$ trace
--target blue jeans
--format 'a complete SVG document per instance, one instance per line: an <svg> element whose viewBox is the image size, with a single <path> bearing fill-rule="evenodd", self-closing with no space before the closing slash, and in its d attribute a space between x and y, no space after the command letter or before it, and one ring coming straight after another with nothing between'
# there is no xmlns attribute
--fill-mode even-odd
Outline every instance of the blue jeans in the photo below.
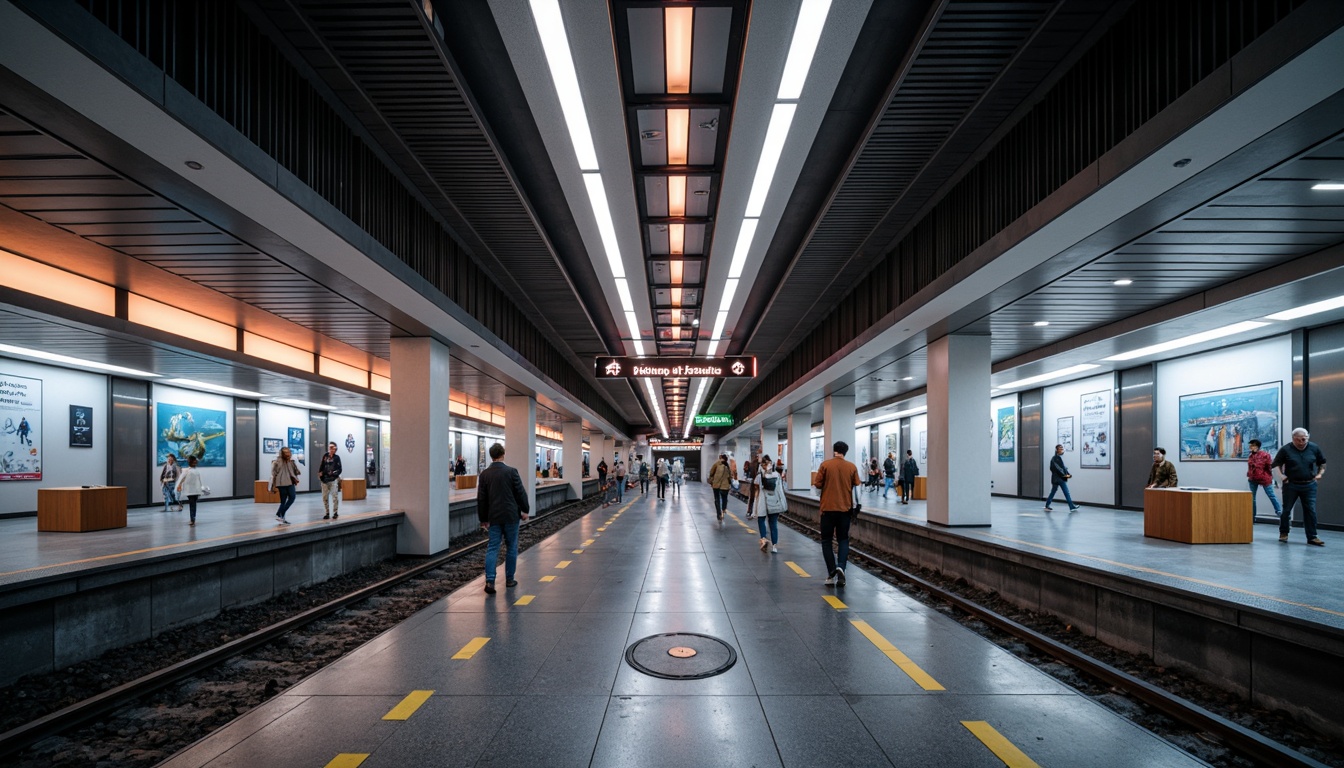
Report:
<svg viewBox="0 0 1344 768"><path fill-rule="evenodd" d="M1280 519L1280 535L1286 535L1290 532L1292 512L1298 500L1302 500L1304 526L1307 540L1317 538L1316 522L1317 524L1316 506L1317 484L1314 480L1304 483L1286 482L1283 488L1284 499Z"/></svg>
<svg viewBox="0 0 1344 768"><path fill-rule="evenodd" d="M175 484L163 485L164 507L166 513L172 505L181 505L177 496Z"/></svg>
<svg viewBox="0 0 1344 768"><path fill-rule="evenodd" d="M883 494L883 498L887 498L888 494L888 491L893 489L895 484L895 478L890 476L885 478L885 484Z"/></svg>
<svg viewBox="0 0 1344 768"><path fill-rule="evenodd" d="M769 533L768 537L772 545L778 543L778 514L763 514L758 517L758 525L761 538L767 538L767 519L768 523Z"/></svg>
<svg viewBox="0 0 1344 768"><path fill-rule="evenodd" d="M622 502L625 489L626 481L624 476L618 476L616 485L617 489L617 502Z"/></svg>
<svg viewBox="0 0 1344 768"><path fill-rule="evenodd" d="M1065 499L1071 510L1076 506L1072 500L1067 482L1060 483L1052 483L1051 491L1047 499L1045 506L1050 507L1058 490L1062 489Z"/></svg>
<svg viewBox="0 0 1344 768"><path fill-rule="evenodd" d="M842 569L846 567L849 548L849 531L851 519L850 514L846 512L825 512L820 515L821 542L823 551L823 557L827 568L828 576L833 575L838 568ZM832 538L838 539L838 555L832 552Z"/></svg>
<svg viewBox="0 0 1344 768"><path fill-rule="evenodd" d="M287 486L278 486L277 488L280 498L280 505L277 511L277 516L283 518L288 509L292 506L296 499L296 487L292 485Z"/></svg>
<svg viewBox="0 0 1344 768"><path fill-rule="evenodd" d="M487 582L495 581L499 551L502 539L507 541L505 564L505 570L506 580L513 580L516 572L516 564L518 552L518 544L519 522L515 521L504 525L490 524L488 532L488 542L485 563L485 574Z"/></svg>
<svg viewBox="0 0 1344 768"><path fill-rule="evenodd" d="M1252 480L1248 480L1249 488L1252 495L1252 505L1253 517L1255 516L1257 489L1263 489L1265 494L1273 506L1276 516L1281 516L1282 509L1273 487L1273 483L1263 486Z"/></svg>
<svg viewBox="0 0 1344 768"><path fill-rule="evenodd" d="M714 489L715 510L717 515L721 517L723 513L727 511L729 492L727 489Z"/></svg>

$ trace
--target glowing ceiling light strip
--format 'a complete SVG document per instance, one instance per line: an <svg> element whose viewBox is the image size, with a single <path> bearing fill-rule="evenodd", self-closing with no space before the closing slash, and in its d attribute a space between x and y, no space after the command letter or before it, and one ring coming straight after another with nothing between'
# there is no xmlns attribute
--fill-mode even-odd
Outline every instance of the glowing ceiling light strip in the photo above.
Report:
<svg viewBox="0 0 1344 768"><path fill-rule="evenodd" d="M804 84L830 8L831 0L803 0L799 13L777 96L778 99L798 99Z"/></svg>
<svg viewBox="0 0 1344 768"><path fill-rule="evenodd" d="M584 180L609 264L615 278L625 278L623 264L615 232L613 220L600 173L584 173Z"/></svg>
<svg viewBox="0 0 1344 768"><path fill-rule="evenodd" d="M711 358L715 356L719 345L719 339L712 339L709 343L706 356Z"/></svg>
<svg viewBox="0 0 1344 768"><path fill-rule="evenodd" d="M276 403L311 409L330 411L335 409L331 406L303 400L291 398L277 398L275 401Z"/></svg>
<svg viewBox="0 0 1344 768"><path fill-rule="evenodd" d="M684 251L685 231L685 226L682 224L671 224L669 227L669 250L672 255L682 255Z"/></svg>
<svg viewBox="0 0 1344 768"><path fill-rule="evenodd" d="M666 91L670 94L684 94L690 92L693 24L693 8L687 7L665 8L664 18Z"/></svg>
<svg viewBox="0 0 1344 768"><path fill-rule="evenodd" d="M718 312L712 337L715 342L722 338L722 333L726 324L728 313L727 311L722 309Z"/></svg>
<svg viewBox="0 0 1344 768"><path fill-rule="evenodd" d="M182 378L166 379L161 383L188 388L197 389L226 394L258 398L267 397L264 393L256 392Z"/></svg>
<svg viewBox="0 0 1344 768"><path fill-rule="evenodd" d="M572 54L570 49L558 0L531 0L530 4L569 133L581 170L594 171L599 169L589 124L584 107Z"/></svg>
<svg viewBox="0 0 1344 768"><path fill-rule="evenodd" d="M779 103L774 106L759 160L745 213L746 217L759 217L763 209L796 109L796 103Z"/></svg>
<svg viewBox="0 0 1344 768"><path fill-rule="evenodd" d="M1125 361L1160 353L1264 327L1267 323L1255 321L1242 322L1158 344L1104 358L1105 361Z"/></svg>
<svg viewBox="0 0 1344 768"><path fill-rule="evenodd" d="M667 109L666 114L668 165L686 165L688 156L689 128L689 109Z"/></svg>
<svg viewBox="0 0 1344 768"><path fill-rule="evenodd" d="M637 317L634 311L626 311L625 314L629 331L632 339L639 340L642 338Z"/></svg>
<svg viewBox="0 0 1344 768"><path fill-rule="evenodd" d="M683 293L683 289L680 287L674 287L670 289L671 304L675 307L680 307L682 303Z"/></svg>
<svg viewBox="0 0 1344 768"><path fill-rule="evenodd" d="M4 353L77 367L146 378L158 378L158 374L145 371L67 356L44 351L5 344L0 343L0 353Z"/></svg>
<svg viewBox="0 0 1344 768"><path fill-rule="evenodd" d="M927 412L927 407L920 407L911 409L900 411L885 415L864 420L856 423L856 427L869 426L873 424L891 421L909 416L921 414Z"/></svg>
<svg viewBox="0 0 1344 768"><path fill-rule="evenodd" d="M624 278L618 278L615 282L622 306L624 312L634 312L634 308L631 293L628 285L628 281Z"/></svg>
<svg viewBox="0 0 1344 768"><path fill-rule="evenodd" d="M743 220L733 257L730 265L729 278L739 278L742 274L759 221L754 218L748 218Z"/></svg>
<svg viewBox="0 0 1344 768"><path fill-rule="evenodd" d="M681 309L672 309L671 314L672 324L677 326L681 325Z"/></svg>
<svg viewBox="0 0 1344 768"><path fill-rule="evenodd" d="M1060 378L1095 369L1101 366L1094 364L1081 364L999 385L996 390L1022 387Z"/></svg>
<svg viewBox="0 0 1344 768"><path fill-rule="evenodd" d="M720 305L720 314L726 317L731 307L732 302L740 281L738 278L731 278L725 281L725 286Z"/></svg>
<svg viewBox="0 0 1344 768"><path fill-rule="evenodd" d="M1283 321L1295 319L1344 307L1344 295L1333 298L1305 305L1266 316L1270 319Z"/></svg>
<svg viewBox="0 0 1344 768"><path fill-rule="evenodd" d="M681 260L672 260L670 263L670 278L672 283L678 285L684 282L684 262ZM681 288L674 288L674 289L679 297ZM673 303L679 304L679 300Z"/></svg>
<svg viewBox="0 0 1344 768"><path fill-rule="evenodd" d="M685 217L686 206L687 176L669 176L668 181L668 194L669 216L676 217Z"/></svg>

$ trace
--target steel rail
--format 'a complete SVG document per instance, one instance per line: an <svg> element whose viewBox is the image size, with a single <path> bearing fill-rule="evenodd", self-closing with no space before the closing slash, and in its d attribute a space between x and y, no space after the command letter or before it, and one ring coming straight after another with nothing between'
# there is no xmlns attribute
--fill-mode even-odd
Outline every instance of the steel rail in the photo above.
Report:
<svg viewBox="0 0 1344 768"><path fill-rule="evenodd" d="M866 560L901 581L915 586L1044 653L1132 696L1166 715L1195 728L1210 732L1241 753L1265 765L1278 766L1300 766L1304 768L1329 768L1325 764L1227 719L1196 704L1112 666L1004 616L851 545L849 552ZM783 515L790 524L819 536L820 532L807 521Z"/></svg>
<svg viewBox="0 0 1344 768"><path fill-rule="evenodd" d="M138 698L166 687L250 650L273 641L286 634L474 552L487 544L488 540L482 540L453 551L434 556L404 572L359 589L242 636L226 643L70 705L0 734L0 757L7 757L39 741L82 724ZM593 497L561 505L524 523L522 527L527 527L593 499Z"/></svg>

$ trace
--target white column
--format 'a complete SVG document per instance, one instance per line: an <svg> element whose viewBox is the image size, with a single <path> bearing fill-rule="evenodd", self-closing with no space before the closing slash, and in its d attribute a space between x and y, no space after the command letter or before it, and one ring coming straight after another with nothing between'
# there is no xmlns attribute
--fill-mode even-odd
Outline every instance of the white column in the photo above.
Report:
<svg viewBox="0 0 1344 768"><path fill-rule="evenodd" d="M505 397L505 463L519 470L532 515L536 513L535 435L536 429L536 401L532 396L515 396L511 395Z"/></svg>
<svg viewBox="0 0 1344 768"><path fill-rule="evenodd" d="M583 480L582 476L583 462L582 450L583 426L581 422L564 422L562 426L563 466L563 477L569 485L571 490L570 499L583 499Z"/></svg>
<svg viewBox="0 0 1344 768"><path fill-rule="evenodd" d="M852 462L858 462L858 446L854 445L856 428L854 396L829 396L825 397L824 415L823 461L830 458L833 452L832 447L836 441L843 441L851 446L846 458Z"/></svg>
<svg viewBox="0 0 1344 768"><path fill-rule="evenodd" d="M397 460L391 464L391 508L404 511L405 517L398 529L398 553L412 555L430 555L448 549L450 537L449 505L451 500L448 469L451 458L451 445L448 398L449 384L449 347L431 338L391 338L392 389L392 444L397 446Z"/></svg>
<svg viewBox="0 0 1344 768"><path fill-rule="evenodd" d="M600 449L602 458L606 460L609 472L613 471L613 464L616 447L615 449L616 442L614 437L610 436L603 436ZM592 465L596 468L596 462Z"/></svg>
<svg viewBox="0 0 1344 768"><path fill-rule="evenodd" d="M786 479L789 490L806 490L810 488L811 458L811 417L808 411L789 414L788 431L789 455L786 465Z"/></svg>
<svg viewBox="0 0 1344 768"><path fill-rule="evenodd" d="M717 462L719 454L723 452L720 448L720 444L717 436L711 435L706 435L702 443L701 452L701 463L699 475L700 482L708 483L709 473L712 468L714 463Z"/></svg>
<svg viewBox="0 0 1344 768"><path fill-rule="evenodd" d="M990 463L986 460L993 440L985 417L989 410L991 361L989 336L950 335L932 342L928 348L928 465L926 469L928 497L927 515L929 522L949 526L988 526L990 522Z"/></svg>

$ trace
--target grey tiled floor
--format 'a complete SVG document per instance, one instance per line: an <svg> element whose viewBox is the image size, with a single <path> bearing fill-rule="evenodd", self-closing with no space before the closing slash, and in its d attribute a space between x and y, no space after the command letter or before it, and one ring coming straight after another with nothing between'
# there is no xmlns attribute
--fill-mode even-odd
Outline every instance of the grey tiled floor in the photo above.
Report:
<svg viewBox="0 0 1344 768"><path fill-rule="evenodd" d="M783 529L779 555L760 552L754 528L744 528L741 503L732 501L733 516L718 524L707 487L694 485L670 502L637 496L624 506L596 511L521 555L516 588L486 596L480 578L170 760L168 766L324 765L341 754L366 755L365 767L417 765L674 766L826 765L981 766L1004 764L963 722L983 721L1040 765L1174 766L1199 763L861 570L852 569L844 589L827 588L817 544ZM739 661L723 675L700 680L665 680L644 675L624 663L623 650L642 637L675 630L711 634L735 648ZM402 698L417 690L434 692L405 722L382 719ZM892 660L906 657L944 690L930 690ZM470 659L453 658L468 642L482 637L490 640ZM863 622L895 649L886 652L853 622ZM843 601L838 608L822 599L830 594Z"/></svg>

